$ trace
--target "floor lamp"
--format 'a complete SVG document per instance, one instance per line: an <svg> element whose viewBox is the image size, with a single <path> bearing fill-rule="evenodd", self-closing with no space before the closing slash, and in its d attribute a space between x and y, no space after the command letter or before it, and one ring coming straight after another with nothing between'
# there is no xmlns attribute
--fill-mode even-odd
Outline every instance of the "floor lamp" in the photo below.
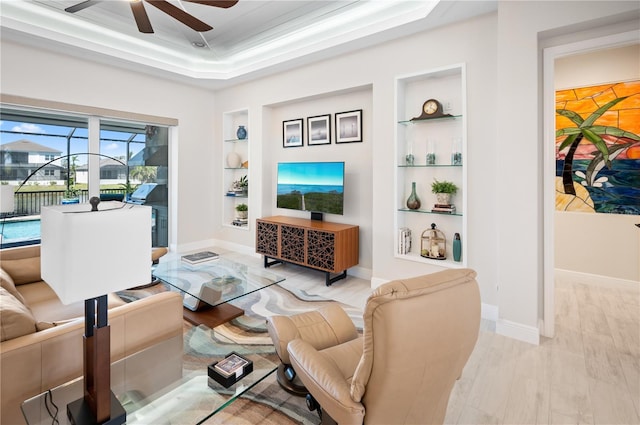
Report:
<svg viewBox="0 0 640 425"><path fill-rule="evenodd" d="M85 304L84 367L84 397L68 404L67 413L71 424L87 424L120 425L126 421L126 413L110 389L110 332L107 317L107 294L113 292L145 283L149 280L149 253L151 249L151 207L113 202L104 202L98 210L99 198L95 197L90 200L91 205L77 204L43 207L41 213L41 276L56 293L64 305L84 300Z"/></svg>

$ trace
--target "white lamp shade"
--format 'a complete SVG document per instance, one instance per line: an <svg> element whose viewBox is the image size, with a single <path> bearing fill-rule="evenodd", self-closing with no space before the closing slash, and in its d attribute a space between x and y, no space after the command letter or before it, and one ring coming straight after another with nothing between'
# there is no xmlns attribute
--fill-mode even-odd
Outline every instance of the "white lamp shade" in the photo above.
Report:
<svg viewBox="0 0 640 425"><path fill-rule="evenodd" d="M14 204L14 186L10 185L0 185L0 212L13 212L15 207Z"/></svg>
<svg viewBox="0 0 640 425"><path fill-rule="evenodd" d="M43 207L41 211L41 276L56 293L64 304L93 298L113 292L147 283L151 280L150 262L151 246L151 207L113 202L104 202L99 205L100 211L92 212L90 204L77 204Z"/></svg>

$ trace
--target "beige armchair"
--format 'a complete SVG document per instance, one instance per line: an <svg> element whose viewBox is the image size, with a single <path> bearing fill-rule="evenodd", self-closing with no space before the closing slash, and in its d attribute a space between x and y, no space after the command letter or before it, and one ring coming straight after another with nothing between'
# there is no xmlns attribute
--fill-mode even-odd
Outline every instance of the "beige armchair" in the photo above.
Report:
<svg viewBox="0 0 640 425"><path fill-rule="evenodd" d="M318 310L291 316L272 316L267 318L267 329L274 344L275 350L281 361L277 373L277 380L281 387L294 395L304 396L309 392L296 375L295 371L291 365L290 357L287 348L290 341L297 339L302 339L313 346L316 350L320 350L350 341L358 337L358 332L352 321L339 305L332 303Z"/></svg>
<svg viewBox="0 0 640 425"><path fill-rule="evenodd" d="M311 409L317 408L323 424L441 424L444 420L450 394L455 382L460 376L477 340L480 318L480 299L475 270L467 269L453 269L418 277L389 282L379 287L368 299L365 307L363 336L324 348L318 348L303 338L292 339L287 346L290 361L299 378L310 393L306 400Z"/></svg>

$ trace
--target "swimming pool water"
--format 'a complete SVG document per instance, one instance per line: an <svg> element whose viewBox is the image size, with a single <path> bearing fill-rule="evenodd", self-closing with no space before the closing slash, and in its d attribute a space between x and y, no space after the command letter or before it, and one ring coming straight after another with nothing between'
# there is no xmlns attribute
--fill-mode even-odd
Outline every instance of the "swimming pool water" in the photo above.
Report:
<svg viewBox="0 0 640 425"><path fill-rule="evenodd" d="M23 221L5 221L4 223L0 223L0 228L2 236L3 242L10 242L11 240L40 239L41 226L40 228L40 220L27 220Z"/></svg>

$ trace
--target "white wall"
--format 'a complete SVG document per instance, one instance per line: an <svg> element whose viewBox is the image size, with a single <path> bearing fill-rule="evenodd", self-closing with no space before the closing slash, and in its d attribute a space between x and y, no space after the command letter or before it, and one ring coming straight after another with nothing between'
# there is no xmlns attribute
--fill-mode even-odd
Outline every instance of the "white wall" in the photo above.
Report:
<svg viewBox="0 0 640 425"><path fill-rule="evenodd" d="M469 182L469 223L468 228L469 266L478 270L483 303L497 305L495 286L497 267L495 237L495 216L488 206L496 203L494 191L483 191L481 187L492 186L496 179L495 156L495 118L491 112L495 105L494 93L496 78L495 56L496 16L492 14L451 26L405 38L223 90L216 93L216 114L221 117L222 113L249 103L252 126L261 130L263 201L260 206L262 215L275 214L296 215L291 212L275 209L273 195L274 164L282 157L311 158L321 154L325 158L347 158L348 179L356 181L358 207L352 203L343 217L331 216L329 220L361 225L360 267L370 268L373 279L385 280L438 271L440 267L393 258L395 232L393 216L396 207L393 176L396 164L394 148L395 123L394 118L394 77L401 75L466 62L468 75L469 147L468 152ZM281 149L281 120L321 113L363 108L364 112L364 142L355 144ZM428 228L431 221L425 217L424 228ZM473 110L482 110L488 113L474 114ZM255 167L250 165L252 176ZM424 101L430 94L424 93ZM472 38L478 43L469 43Z"/></svg>
<svg viewBox="0 0 640 425"><path fill-rule="evenodd" d="M170 240L171 244L183 244L212 238L212 220L215 199L211 197L207 188L219 173L210 167L213 156L213 93L185 85L80 59L35 48L19 45L2 39L2 60L0 64L1 92L5 94L116 110L179 119L178 136L171 142L176 144L178 154L170 157L173 171L178 171L178 180L170 181L172 198L170 202L177 206L177 220L171 222L170 231L178 236Z"/></svg>
<svg viewBox="0 0 640 425"><path fill-rule="evenodd" d="M216 94L217 114L233 107L238 98L251 99L257 111L264 105L306 98L353 87L372 85L372 182L373 192L372 237L372 277L383 280L436 271L437 267L394 258L393 200L394 134L394 77L463 62L467 64L468 150L466 163L468 168L468 266L477 270L483 304L498 309L498 332L535 343L539 340L538 322L542 316L543 238L542 174L541 51L539 40L547 31L557 30L571 32L574 25L595 20L630 19L626 12L637 12L638 4L631 2L582 2L577 10L574 2L499 2L499 12L422 33L222 91ZM272 119L268 113L260 119Z"/></svg>
<svg viewBox="0 0 640 425"><path fill-rule="evenodd" d="M219 237L249 248L254 245L253 232L245 232L239 240L216 227L221 221L215 207L221 186L222 112L248 107L252 147L250 157L251 189L263 195L250 206L254 218L273 211L272 186L273 163L262 164L262 157L275 159L273 128L293 103L300 100L306 112L313 108L313 96L322 101L324 95L370 86L363 98L341 98L340 103L355 100L371 111L365 123L369 135L360 148L364 154L357 168L371 177L371 218L363 217L366 246L361 252L362 264L370 264L373 278L388 279L435 271L436 267L393 258L394 161L394 77L463 62L467 64L468 166L468 265L477 270L483 304L499 307L498 332L536 343L541 301L543 239L542 234L542 144L540 36L547 30L568 28L579 23L590 29L601 20L629 19L639 10L638 2L579 2L521 2L500 1L498 13L443 27L219 91L213 96L205 91L44 51L2 42L2 92L13 94L179 118L180 122L178 142L178 220L179 242L187 244ZM364 196L364 210L370 201ZM205 184L214 182L212 190Z"/></svg>
<svg viewBox="0 0 640 425"><path fill-rule="evenodd" d="M597 214L555 211L555 268L632 281L640 281L640 231L634 227L634 223L640 223L639 215ZM636 80L640 78L640 43L635 45L596 51L559 58L555 62L555 86L556 90L622 81Z"/></svg>
<svg viewBox="0 0 640 425"><path fill-rule="evenodd" d="M351 273L368 279L371 275L372 265L372 175L371 160L373 140L371 131L372 111L372 94L370 85L353 89L323 92L318 96L286 97L296 95L302 86L289 85L271 81L264 82L265 88L255 87L249 84L216 94L216 114L221 117L223 113L233 110L243 102L249 106L250 157L249 161L250 201L250 222L254 223L256 218L275 215L309 218L310 213L276 208L276 187L277 163L285 161L345 161L345 206L343 215L325 214L323 218L327 221L360 225L360 258L358 269ZM363 109L363 143L335 144L335 113L355 110ZM307 117L331 113L332 144L327 145L307 146ZM302 147L284 148L282 140L282 121L304 118L305 141ZM216 225L215 238L238 245L253 247L255 242L255 228L252 224L250 232ZM266 88L282 88L271 93ZM246 91L251 93L245 97L240 94ZM221 222L218 215L216 223Z"/></svg>
<svg viewBox="0 0 640 425"><path fill-rule="evenodd" d="M615 20L637 19L639 6L637 2L581 2L563 1L546 2L540 1L510 2L500 1L498 13L498 83L496 90L498 125L497 149L499 153L497 165L500 169L497 190L499 197L517 208L501 208L496 211L500 225L498 229L499 286L499 318L496 331L511 336L529 336L533 342L541 312L542 299L540 289L543 283L543 246L542 159L542 60L540 41L547 34L592 29Z"/></svg>

